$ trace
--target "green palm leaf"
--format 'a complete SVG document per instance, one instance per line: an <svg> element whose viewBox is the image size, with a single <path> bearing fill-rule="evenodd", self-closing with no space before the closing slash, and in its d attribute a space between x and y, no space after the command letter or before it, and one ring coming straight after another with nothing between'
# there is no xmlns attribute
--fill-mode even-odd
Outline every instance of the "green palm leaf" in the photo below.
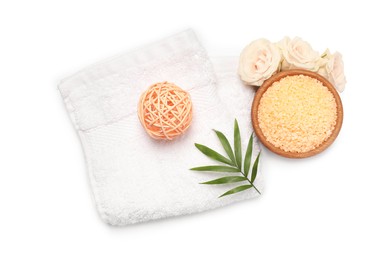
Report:
<svg viewBox="0 0 390 260"><path fill-rule="evenodd" d="M245 156L244 163L244 175L247 176L248 176L249 171L250 167L251 159L252 155L253 143L253 134L252 134L249 140Z"/></svg>
<svg viewBox="0 0 390 260"><path fill-rule="evenodd" d="M199 150L204 154L210 158L220 162L234 166L235 166L233 162L232 162L227 158L215 151L211 149L206 146L199 144L195 144L195 145L197 148Z"/></svg>
<svg viewBox="0 0 390 260"><path fill-rule="evenodd" d="M192 168L189 170L198 171L206 171L223 172L240 172L240 170L236 168L228 166L223 166L216 165L212 166L204 166Z"/></svg>
<svg viewBox="0 0 390 260"><path fill-rule="evenodd" d="M222 132L215 130L214 130L218 137L225 151L232 162L235 162L235 157L233 151L229 142L226 137Z"/></svg>
<svg viewBox="0 0 390 260"><path fill-rule="evenodd" d="M243 186L239 186L228 191L221 195L220 197L225 197L223 196L229 195L243 191L248 189L254 186L250 185L241 185Z"/></svg>
<svg viewBox="0 0 390 260"><path fill-rule="evenodd" d="M252 184L254 182L257 176L257 172L258 168L259 158L261 154L261 153L260 151L255 161L252 169L251 180Z"/></svg>
<svg viewBox="0 0 390 260"><path fill-rule="evenodd" d="M210 158L226 165L215 165L203 166L192 168L189 170L204 172L208 172L241 173L241 176L227 176L201 183L199 184L206 184L210 185L217 184L223 184L236 183L244 181L248 181L248 184L236 187L219 196L222 197L240 192L252 188L256 190L260 195L262 193L255 187L253 183L257 175L260 154L260 152L256 158L252 168L251 178L248 177L251 166L251 162L253 149L253 132L249 139L245 155L244 161L243 163L240 131L237 120L234 121L234 151L226 137L221 131L214 130L222 145L226 153L229 158L226 157L204 145L195 143L196 148L201 152Z"/></svg>
<svg viewBox="0 0 390 260"><path fill-rule="evenodd" d="M241 170L242 164L242 159L241 144L241 140L240 131L237 120L235 120L234 127L234 147L236 162L237 167Z"/></svg>
<svg viewBox="0 0 390 260"><path fill-rule="evenodd" d="M224 177L216 179L211 181L200 183L201 184L221 184L234 183L248 180L245 177L241 176L226 176L228 177Z"/></svg>

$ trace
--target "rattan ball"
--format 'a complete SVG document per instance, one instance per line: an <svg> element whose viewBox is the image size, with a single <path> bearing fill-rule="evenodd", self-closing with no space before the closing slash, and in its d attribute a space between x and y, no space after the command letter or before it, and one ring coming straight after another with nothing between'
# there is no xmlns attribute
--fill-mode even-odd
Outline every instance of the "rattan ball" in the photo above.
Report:
<svg viewBox="0 0 390 260"><path fill-rule="evenodd" d="M192 103L189 93L172 83L166 82L160 82L162 83L157 83L151 86L141 95L138 106L138 116L141 123L146 131L152 138L157 139L171 140L183 134L190 126L192 119Z"/></svg>

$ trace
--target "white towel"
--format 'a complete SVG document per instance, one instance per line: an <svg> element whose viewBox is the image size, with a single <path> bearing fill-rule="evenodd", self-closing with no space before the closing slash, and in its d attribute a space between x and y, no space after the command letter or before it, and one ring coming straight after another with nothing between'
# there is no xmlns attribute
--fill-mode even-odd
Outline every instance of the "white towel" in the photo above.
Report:
<svg viewBox="0 0 390 260"><path fill-rule="evenodd" d="M223 153L220 143L212 129L223 131L232 141L234 118L237 118L240 126L244 152L252 130L250 123L250 105L253 94L249 94L252 90L242 85L237 79L234 59L226 63L220 59L215 62L220 84L218 92L213 66L192 30L188 30L142 48L93 65L64 80L58 85L68 112L81 140L87 163L90 182L99 214L105 222L114 225L126 225L156 219L198 212L222 206L259 195L252 189L229 196L218 198L221 194L237 185L202 185L198 183L221 177L220 173L208 173L189 171L191 167L217 164L202 154L194 147L194 143L204 144ZM193 104L193 121L188 131L182 136L172 141L158 141L150 138L144 130L137 117L137 105L140 94L155 82L171 81L190 93ZM261 190L261 182L259 177L255 184ZM219 98L218 93L222 93L223 101ZM256 146L253 151L259 151Z"/></svg>

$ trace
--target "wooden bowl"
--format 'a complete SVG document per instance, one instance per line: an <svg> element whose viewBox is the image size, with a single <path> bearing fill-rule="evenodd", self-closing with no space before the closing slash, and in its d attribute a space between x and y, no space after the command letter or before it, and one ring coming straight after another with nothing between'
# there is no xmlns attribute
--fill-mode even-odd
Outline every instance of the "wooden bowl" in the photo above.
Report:
<svg viewBox="0 0 390 260"><path fill-rule="evenodd" d="M308 157L313 156L323 151L332 144L338 135L340 131L342 125L343 119L343 110L342 103L337 91L329 81L320 75L316 73L309 71L298 69L294 70L290 70L281 72L276 74L264 82L262 86L258 89L253 100L251 118L252 116L252 123L255 133L262 143L266 147L273 152L279 155L290 158L304 158ZM316 79L320 81L324 86L328 88L333 95L335 99L337 107L337 115L336 124L334 129L330 136L321 145L314 149L309 151L300 153L296 152L287 152L275 146L267 141L259 125L258 115L259 105L261 99L263 95L267 90L273 83L279 81L283 78L287 76L293 76L295 75L305 75Z"/></svg>

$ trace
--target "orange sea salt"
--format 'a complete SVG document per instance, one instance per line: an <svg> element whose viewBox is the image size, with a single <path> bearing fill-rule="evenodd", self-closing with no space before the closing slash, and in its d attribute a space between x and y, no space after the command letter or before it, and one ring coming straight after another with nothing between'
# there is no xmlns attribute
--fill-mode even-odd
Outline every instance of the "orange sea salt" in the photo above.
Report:
<svg viewBox="0 0 390 260"><path fill-rule="evenodd" d="M329 138L336 125L337 113L337 107L335 99L332 93L318 80L308 76L299 75L287 76L270 86L263 95L260 101L258 112L259 125L267 141L279 148L287 152L296 152L301 153L310 151L316 148Z"/></svg>

